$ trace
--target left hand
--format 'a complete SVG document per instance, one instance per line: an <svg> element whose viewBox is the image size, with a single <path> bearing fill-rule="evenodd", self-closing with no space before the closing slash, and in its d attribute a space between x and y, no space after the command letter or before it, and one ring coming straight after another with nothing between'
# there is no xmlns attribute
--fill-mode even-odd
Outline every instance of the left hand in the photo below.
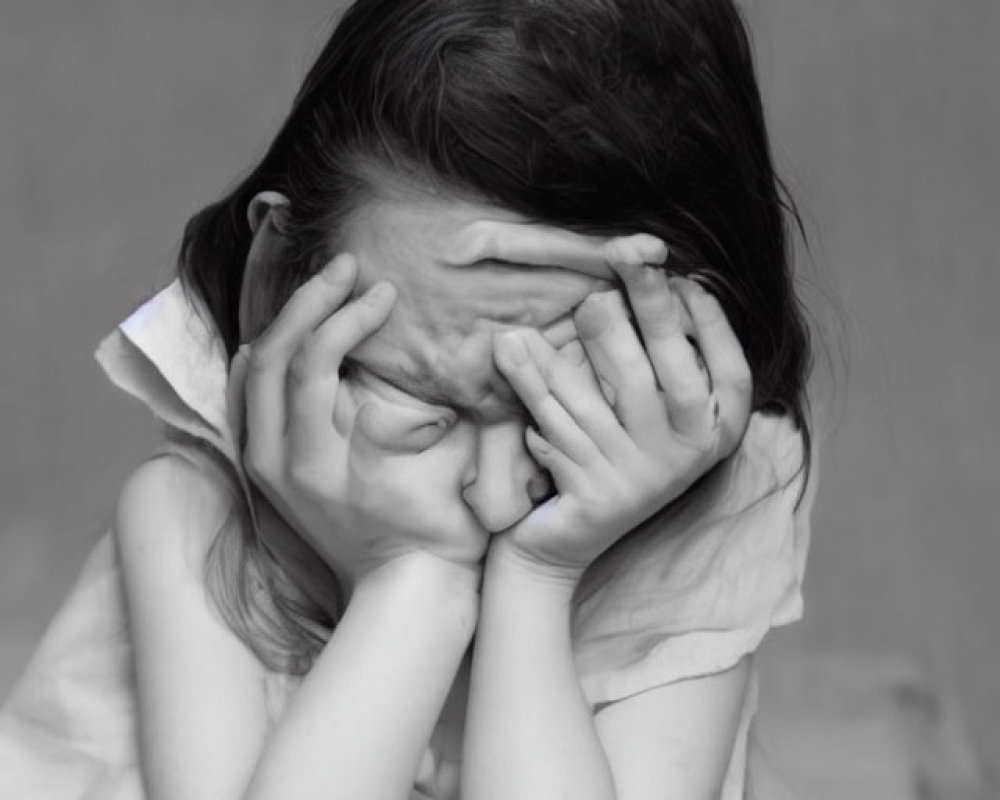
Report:
<svg viewBox="0 0 1000 800"><path fill-rule="evenodd" d="M663 266L648 263L667 258L660 240L642 236L622 239L625 244L610 264L624 283L646 350L630 321L622 296L615 291L592 295L579 306L574 318L580 338L557 352L538 332L528 329L502 334L495 341L495 361L535 420L539 430L528 428L525 441L530 453L552 476L558 493L502 535L519 556L548 573L576 581L588 565L617 540L680 495L703 474L738 447L748 422L752 397L752 376L740 345L717 300L692 280L669 278Z"/></svg>

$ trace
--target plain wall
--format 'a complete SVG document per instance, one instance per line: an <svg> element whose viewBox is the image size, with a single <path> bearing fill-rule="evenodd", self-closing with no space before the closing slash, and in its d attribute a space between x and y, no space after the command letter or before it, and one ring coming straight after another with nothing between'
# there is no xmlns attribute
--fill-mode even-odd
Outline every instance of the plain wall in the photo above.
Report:
<svg viewBox="0 0 1000 800"><path fill-rule="evenodd" d="M752 0L748 5L778 160L805 213L813 251L803 262L808 297L825 329L830 352L850 348L849 367L818 383L821 405L828 409L807 591L807 619L781 638L796 648L870 651L910 658L959 701L983 755L1000 756L1000 696L995 677L1000 659L1000 549L995 505L1000 483L998 264L1000 101L1000 5L993 0L839 0ZM102 335L168 277L185 218L219 194L264 148L321 38L334 4L327 2L92 0L86 3L5 0L0 15L0 235L4 281L0 304L0 687L9 686L102 529L122 479L154 441L156 428L145 411L107 385L90 355ZM840 309L832 314L823 287L832 287Z"/></svg>

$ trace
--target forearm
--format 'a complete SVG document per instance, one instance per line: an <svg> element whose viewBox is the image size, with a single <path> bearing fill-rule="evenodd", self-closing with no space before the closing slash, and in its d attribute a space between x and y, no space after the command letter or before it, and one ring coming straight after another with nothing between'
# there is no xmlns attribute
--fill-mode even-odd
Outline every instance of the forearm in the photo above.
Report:
<svg viewBox="0 0 1000 800"><path fill-rule="evenodd" d="M498 800L570 797L579 800L606 800L615 796L611 773L576 673L570 633L570 615L573 584L562 578L542 576L497 540L490 552L486 567L474 655L462 775L463 797L467 800Z"/></svg>
<svg viewBox="0 0 1000 800"><path fill-rule="evenodd" d="M368 800L399 800L409 795L415 772L475 627L477 597L474 574L429 556L399 558L359 584L335 633L305 680L259 762L247 799L356 797Z"/></svg>

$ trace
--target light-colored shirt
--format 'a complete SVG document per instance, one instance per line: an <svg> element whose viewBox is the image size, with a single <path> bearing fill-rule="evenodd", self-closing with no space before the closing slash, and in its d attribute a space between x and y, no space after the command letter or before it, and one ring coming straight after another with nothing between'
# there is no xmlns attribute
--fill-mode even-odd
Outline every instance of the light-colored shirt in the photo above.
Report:
<svg viewBox="0 0 1000 800"><path fill-rule="evenodd" d="M787 418L756 413L737 452L695 487L691 496L624 538L588 570L577 594L572 629L577 670L587 700L592 706L613 702L662 685L724 671L755 650L769 630L802 616L801 586L808 543L813 480L805 493L802 436ZM140 800L144 797L139 769L130 647L118 561L108 534L99 543L0 713L0 800ZM168 447L205 468L206 481L213 479L204 447L228 460L242 476L226 403L228 365L223 348L204 312L175 281L125 320L100 345L96 356L112 382L147 405L169 430L180 433ZM456 800L461 743L455 718L445 712L432 737L415 780L413 798ZM756 678L747 692L721 799L744 798L751 723L758 704ZM272 720L277 722L298 681L276 673L267 681Z"/></svg>

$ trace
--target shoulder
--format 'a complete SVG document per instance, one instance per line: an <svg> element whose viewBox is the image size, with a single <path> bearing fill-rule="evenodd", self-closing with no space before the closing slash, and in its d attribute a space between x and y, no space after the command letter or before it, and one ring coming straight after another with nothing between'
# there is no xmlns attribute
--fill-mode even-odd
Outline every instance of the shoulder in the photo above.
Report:
<svg viewBox="0 0 1000 800"><path fill-rule="evenodd" d="M119 495L115 512L113 528L119 550L127 564L131 557L163 555L164 548L181 554L192 567L200 565L218 534L235 510L234 494L220 477L200 467L194 462L175 453L163 453L143 462L126 480Z"/></svg>

